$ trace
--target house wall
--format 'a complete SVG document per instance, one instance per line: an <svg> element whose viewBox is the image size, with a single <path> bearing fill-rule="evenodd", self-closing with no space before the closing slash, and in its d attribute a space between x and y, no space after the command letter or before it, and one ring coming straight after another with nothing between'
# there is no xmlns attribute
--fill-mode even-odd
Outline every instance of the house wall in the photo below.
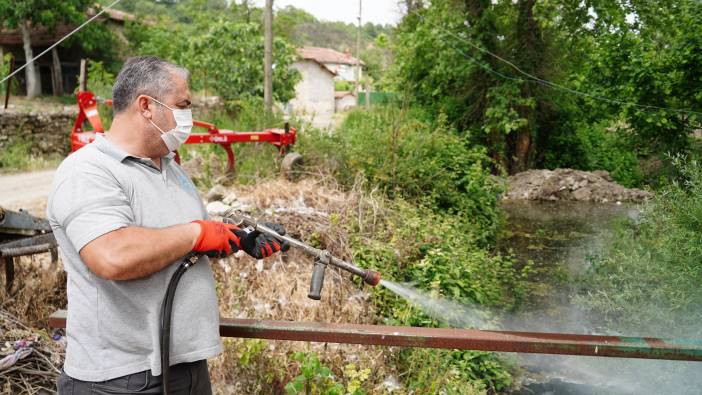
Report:
<svg viewBox="0 0 702 395"><path fill-rule="evenodd" d="M345 111L352 108L356 106L357 104L356 96L351 95L347 95L337 99L335 104L337 113L338 112Z"/></svg>
<svg viewBox="0 0 702 395"><path fill-rule="evenodd" d="M345 64L327 63L326 66L331 70L337 73L337 77L334 79L353 82L356 81L356 76L355 74L357 66ZM362 67L359 75L362 79Z"/></svg>
<svg viewBox="0 0 702 395"><path fill-rule="evenodd" d="M294 112L323 115L333 114L335 109L334 88L334 82L332 74L325 70L318 64L312 61L302 60L294 63L293 67L297 69L300 73L302 78L295 88L295 98L291 101Z"/></svg>

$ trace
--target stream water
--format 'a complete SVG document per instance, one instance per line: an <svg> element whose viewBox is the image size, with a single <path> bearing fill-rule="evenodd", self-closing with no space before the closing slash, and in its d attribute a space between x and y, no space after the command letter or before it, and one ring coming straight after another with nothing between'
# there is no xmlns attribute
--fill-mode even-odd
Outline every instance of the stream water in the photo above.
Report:
<svg viewBox="0 0 702 395"><path fill-rule="evenodd" d="M633 205L600 204L577 202L503 202L502 207L507 215L506 228L498 242L499 251L513 254L520 264L532 263L534 270L532 280L536 290L519 311L507 316L501 314L499 327L506 330L595 334L616 334L600 325L597 318L585 313L571 300L577 290L574 279L587 270L592 259L604 253L618 221L636 221L640 211ZM505 354L523 369L521 388L513 394L566 394L581 395L604 394L702 394L702 377L699 373L702 363L545 355ZM493 328L488 317L495 316L477 306L463 306L444 300L433 298L407 285L384 282L384 286L422 308L427 313L456 327ZM634 336L638 334L620 334Z"/></svg>
<svg viewBox="0 0 702 395"><path fill-rule="evenodd" d="M641 211L634 205L601 204L577 202L503 202L502 206L507 215L506 231L499 240L498 248L503 251L511 251L521 263L531 260L536 271L535 279L539 292L513 317L502 320L502 327L541 332L561 332L593 334L641 335L636 333L619 333L602 325L598 317L586 313L573 303L572 298L577 290L575 279L589 268L591 260L604 253L618 223L622 221L636 221ZM692 362L520 354L515 357L525 371L522 389L516 394L702 394L701 363Z"/></svg>

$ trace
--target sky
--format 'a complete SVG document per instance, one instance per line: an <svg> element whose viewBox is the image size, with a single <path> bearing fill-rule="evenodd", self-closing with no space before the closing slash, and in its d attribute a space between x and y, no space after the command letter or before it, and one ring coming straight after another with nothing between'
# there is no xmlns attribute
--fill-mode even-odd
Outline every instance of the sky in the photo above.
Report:
<svg viewBox="0 0 702 395"><path fill-rule="evenodd" d="M357 23L359 0L274 0L274 9L282 8L289 5L302 9L313 15L318 19L328 21L341 21L351 23ZM362 7L362 23L370 22L378 24L397 24L402 17L400 5L401 0L363 0ZM265 0L255 0L255 4L261 7L265 5Z"/></svg>

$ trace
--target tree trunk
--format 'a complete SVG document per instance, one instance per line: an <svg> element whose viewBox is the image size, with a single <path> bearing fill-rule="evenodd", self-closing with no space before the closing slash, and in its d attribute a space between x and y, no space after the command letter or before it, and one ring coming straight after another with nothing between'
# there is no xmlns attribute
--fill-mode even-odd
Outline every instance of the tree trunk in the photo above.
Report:
<svg viewBox="0 0 702 395"><path fill-rule="evenodd" d="M63 93L63 84L61 67L57 49L53 47L52 52L52 80L53 96L61 96Z"/></svg>
<svg viewBox="0 0 702 395"><path fill-rule="evenodd" d="M27 98L33 98L41 94L40 77L35 67L34 63L29 63L33 56L33 52L31 47L30 30L29 32L28 22L25 21L20 23L20 27L22 35L23 45L25 56L25 60L28 64L25 69Z"/></svg>
<svg viewBox="0 0 702 395"><path fill-rule="evenodd" d="M517 33L519 48L518 64L530 74L540 76L543 64L544 45L539 26L532 12L537 0L520 0L518 5L519 11L517 26ZM536 127L535 123L537 102L532 106L523 105L518 108L519 115L527 121L526 125L522 126L517 132L514 149L514 155L515 159L511 167L513 173L524 171L531 167L534 148L532 140L532 133ZM521 89L521 96L525 99L534 98L539 101L537 93L530 84L524 83Z"/></svg>

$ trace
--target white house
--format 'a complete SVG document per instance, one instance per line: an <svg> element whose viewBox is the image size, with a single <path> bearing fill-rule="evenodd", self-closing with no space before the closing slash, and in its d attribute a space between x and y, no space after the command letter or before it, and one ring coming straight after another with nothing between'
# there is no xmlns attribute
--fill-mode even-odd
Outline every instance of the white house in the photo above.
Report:
<svg viewBox="0 0 702 395"><path fill-rule="evenodd" d="M326 127L330 125L334 112L343 111L356 105L356 96L349 92L335 92L335 80L340 79L355 82L355 73L356 67L362 67L363 63L348 55L330 49L313 47L298 48L299 59L293 63L293 67L299 71L302 77L295 88L295 97L291 102L293 111L310 119L316 127Z"/></svg>
<svg viewBox="0 0 702 395"><path fill-rule="evenodd" d="M362 68L364 64L360 59L355 58L348 53L339 52L329 48L311 47L306 47L298 49L298 54L304 59L313 59L323 65L336 74L336 80L340 80L354 82L356 81L356 68L359 73L359 78L362 78Z"/></svg>
<svg viewBox="0 0 702 395"><path fill-rule="evenodd" d="M302 58L293 63L293 67L299 71L302 77L295 88L295 98L291 100L292 107L295 112L302 114L306 114L314 118L324 118L331 117L335 110L334 81L335 73L322 64L312 59L308 59Z"/></svg>

